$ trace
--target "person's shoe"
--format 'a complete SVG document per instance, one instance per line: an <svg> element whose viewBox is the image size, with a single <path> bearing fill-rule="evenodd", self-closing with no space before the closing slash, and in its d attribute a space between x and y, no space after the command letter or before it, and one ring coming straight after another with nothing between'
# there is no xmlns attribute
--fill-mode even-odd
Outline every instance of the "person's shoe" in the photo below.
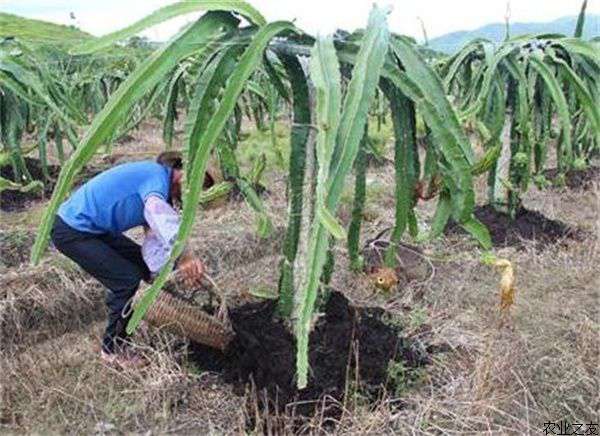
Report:
<svg viewBox="0 0 600 436"><path fill-rule="evenodd" d="M141 356L131 350L124 350L119 352L109 353L101 349L101 359L106 365L112 366L119 367L123 369L138 369L146 366L148 362Z"/></svg>

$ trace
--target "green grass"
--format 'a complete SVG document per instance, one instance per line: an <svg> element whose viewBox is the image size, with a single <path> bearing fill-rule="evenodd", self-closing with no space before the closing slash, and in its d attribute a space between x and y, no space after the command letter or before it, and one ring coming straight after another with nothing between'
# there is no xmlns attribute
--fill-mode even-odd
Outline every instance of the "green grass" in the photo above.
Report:
<svg viewBox="0 0 600 436"><path fill-rule="evenodd" d="M275 125L275 138L274 145L269 129L261 131L254 126L250 129L242 134L237 150L239 164L245 173L251 169L255 160L259 158L261 154L265 155L267 164L265 169L269 171L277 169L282 170L286 169L289 164L290 142L290 127L285 121L278 121ZM282 167L278 153L281 153L284 166Z"/></svg>
<svg viewBox="0 0 600 436"><path fill-rule="evenodd" d="M412 389L416 389L424 383L426 379L426 370L423 368L412 368L406 367L403 361L392 361L388 367L388 376L395 386L395 390L394 394L398 397L406 396Z"/></svg>
<svg viewBox="0 0 600 436"><path fill-rule="evenodd" d="M371 116L369 119L368 131L369 137L372 142L374 148L379 152L385 154L385 150L393 150L393 140L394 136L393 129L393 125L388 115L386 116L382 123L379 125L376 117Z"/></svg>

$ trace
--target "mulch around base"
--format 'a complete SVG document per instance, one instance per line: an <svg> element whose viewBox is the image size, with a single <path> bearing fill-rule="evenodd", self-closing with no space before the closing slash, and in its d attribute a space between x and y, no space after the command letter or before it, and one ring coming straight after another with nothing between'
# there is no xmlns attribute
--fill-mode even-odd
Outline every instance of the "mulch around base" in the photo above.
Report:
<svg viewBox="0 0 600 436"><path fill-rule="evenodd" d="M596 166L590 166L584 170L576 171L571 171L566 174L565 177L564 183L567 188L574 190L587 190L592 188L594 184L600 182L600 167ZM556 183L558 176L558 169L555 168L549 169L544 172L545 177L552 182Z"/></svg>
<svg viewBox="0 0 600 436"><path fill-rule="evenodd" d="M383 309L353 307L341 293L333 292L326 306L324 314L317 322L310 336L309 355L309 387L300 391L296 389L295 370L296 351L294 338L282 321L274 317L276 307L273 302L247 304L231 311L231 319L237 336L227 350L223 353L198 344L191 344L191 360L201 369L220 372L225 382L233 384L235 390L241 394L252 382L260 394L257 399L262 409L275 410L290 412L288 404L298 402L294 407L294 415L312 416L319 401L326 396L332 402L326 406L328 416L336 417L342 414L339 404L344 398L349 383L358 380L363 393L374 400L380 396L385 389L395 389L388 375L388 366L394 362L400 362L407 369L423 366L429 362L428 352L412 345L408 340L402 337L399 329L383 322L382 317L384 313Z"/></svg>
<svg viewBox="0 0 600 436"><path fill-rule="evenodd" d="M570 226L562 221L549 219L539 212L522 208L518 209L514 221L508 214L498 211L492 205L477 206L474 212L475 217L488 227L494 246L521 246L524 240L535 241L540 248L570 239L575 240L582 240L585 236L585 231ZM451 222L446 231L448 233L466 233L460 227Z"/></svg>

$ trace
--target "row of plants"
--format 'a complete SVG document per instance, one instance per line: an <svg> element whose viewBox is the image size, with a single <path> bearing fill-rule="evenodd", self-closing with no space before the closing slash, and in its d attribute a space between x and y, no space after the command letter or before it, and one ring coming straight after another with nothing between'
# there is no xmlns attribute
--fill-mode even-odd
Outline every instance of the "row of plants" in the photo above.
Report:
<svg viewBox="0 0 600 436"><path fill-rule="evenodd" d="M12 166L12 180L4 178L0 181L0 190L4 188L27 190L40 187L52 178L49 171L49 156L55 158L62 165L79 144L80 132L89 124L89 120L107 103L110 97L146 54L148 49L134 49L128 46L113 48L100 56L81 55L77 56L69 53L73 43L50 45L44 42L24 40L12 36L0 38L0 167ZM110 153L110 145L140 123L156 105L151 104L162 91L158 87L135 107L107 144ZM31 175L25 161L25 156L36 151L44 177L41 181Z"/></svg>
<svg viewBox="0 0 600 436"><path fill-rule="evenodd" d="M541 35L533 37L519 37L508 40L497 46L485 40L473 41L456 54L438 65L447 93L454 97L454 103L462 120L476 131L484 150L495 157L488 175L488 203L508 211L513 216L520 207L522 197L532 182L543 188L548 183L545 174L552 153L560 177L573 170L585 170L600 150L600 97L599 92L600 62L598 42L586 42L577 37L567 37L559 35Z"/></svg>
<svg viewBox="0 0 600 436"><path fill-rule="evenodd" d="M387 112L394 130L395 222L384 264L395 267L397 248L406 231L416 237L419 231L415 211L419 198L438 196L438 204L428 237L438 236L451 218L487 249L492 245L487 229L474 216L475 198L474 177L488 175L492 199L497 203L499 185L510 187L506 204L512 209L529 178L536 177L553 145L561 161L561 170L568 171L581 156L588 160L597 147L597 46L577 39L553 36L513 39L496 48L479 40L451 58L441 60L424 52L413 40L388 32L387 10L374 7L365 30L315 39L286 21L268 23L258 11L244 1L199 1L174 3L113 34L88 41L72 50L75 55L93 56L149 27L179 15L202 10L209 11L142 60L109 96L62 168L32 251L32 262L40 262L57 209L72 187L75 176L126 125L136 107L148 108L147 100L162 86L164 134L167 147L173 140L177 117L185 114L183 144L186 172L183 194L182 223L170 260L138 305L127 329L133 331L158 295L190 235L203 197L203 180L210 157L215 154L227 179L212 188L212 194L237 187L256 213L258 234L268 236L272 225L256 188L265 164L258 161L249 174L241 175L236 152L243 114L262 124L265 111L271 124L284 108L290 111L290 152L286 171L288 175L288 224L283 248L279 286L279 314L289 319L297 342L297 381L300 389L308 384L308 340L314 316L334 269L333 245L345 241L354 269L363 267L359 249L367 157L369 112ZM352 220L347 230L336 217L341 195L354 168L355 195ZM473 125L483 141L483 154L479 157L462 125ZM535 138L552 137L554 113L558 113L561 140L537 145ZM537 48L526 54L534 41L553 41L539 53ZM509 176L503 176L501 163L508 152ZM522 153L531 155L535 165L523 164ZM573 147L573 128L584 141Z"/></svg>

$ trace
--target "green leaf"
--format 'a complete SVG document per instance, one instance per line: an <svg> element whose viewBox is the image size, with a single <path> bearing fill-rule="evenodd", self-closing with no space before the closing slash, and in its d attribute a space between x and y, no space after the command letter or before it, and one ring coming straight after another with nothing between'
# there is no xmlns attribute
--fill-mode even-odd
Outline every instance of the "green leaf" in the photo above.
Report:
<svg viewBox="0 0 600 436"><path fill-rule="evenodd" d="M264 62L265 70L272 84L282 98L288 102L290 101L290 96L286 87L282 81L282 77L284 77L283 71L280 72L281 68L275 68L272 61L270 60L267 52L264 58Z"/></svg>
<svg viewBox="0 0 600 436"><path fill-rule="evenodd" d="M175 122L177 118L177 102L183 74L184 70L182 69L178 69L173 76L169 85L167 93L167 100L165 105L165 109L163 125L163 139L166 145L167 149L171 149L173 140L175 128Z"/></svg>
<svg viewBox="0 0 600 436"><path fill-rule="evenodd" d="M363 133L371 101L374 97L389 44L389 34L386 21L387 10L374 8L369 18L369 24L356 60L343 104L343 110L338 132L336 145L341 151L340 158L332 163L332 178L329 184L328 205L337 203L342 191L345 177L349 171L356 156ZM373 30L372 26L383 26L379 31Z"/></svg>
<svg viewBox="0 0 600 436"><path fill-rule="evenodd" d="M493 167L500 156L502 148L502 144L497 144L487 150L482 158L472 166L471 170L472 176L477 176L482 174L488 171Z"/></svg>
<svg viewBox="0 0 600 436"><path fill-rule="evenodd" d="M318 207L326 207L324 201L330 168L329 164L332 155L339 126L341 98L341 89L339 67L332 38L317 38L311 52L310 75L315 87L317 131L316 148L318 167L315 198L309 200ZM319 282L325 264L329 238L321 223L320 217L316 216L312 218L312 225L309 230L308 253L305 258L308 265L301 265L302 275L299 288L294 293L292 318L294 322L294 330L296 338L296 371L298 376L297 387L302 388L307 385L308 361L308 339L310 332L313 311L318 292Z"/></svg>
<svg viewBox="0 0 600 436"><path fill-rule="evenodd" d="M283 246L283 255L279 285L280 298L278 308L281 315L287 317L291 314L293 302L294 282L294 264L298 248L303 212L303 190L306 164L307 142L309 137L311 118L311 107L309 99L308 79L297 57L289 55L281 55L280 58L289 80L292 92L292 99L293 121L290 134L289 183L289 206L287 230Z"/></svg>
<svg viewBox="0 0 600 436"><path fill-rule="evenodd" d="M440 80L412 46L402 38L396 38L392 45L397 56L406 70L398 76L402 81L398 83L403 91L415 101L433 134L435 140L433 144L439 147L439 152L450 165L445 172L445 181L450 190L455 218L460 221L471 216L474 205L474 194L472 178L470 171L474 158L470 142L461 127L456 114L445 94L444 88Z"/></svg>
<svg viewBox="0 0 600 436"><path fill-rule="evenodd" d="M0 177L0 192L7 189L14 190L25 193L41 191L44 186L42 182L35 180L31 182L26 185L21 185L10 180Z"/></svg>
<svg viewBox="0 0 600 436"><path fill-rule="evenodd" d="M320 221L320 224L335 238L339 240L344 239L347 237L345 229L343 227L331 213L323 205L317 206L317 215Z"/></svg>
<svg viewBox="0 0 600 436"><path fill-rule="evenodd" d="M248 205L257 213L258 219L258 226L257 233L262 238L267 238L272 231L272 224L266 213L263 203L258 195L249 183L242 179L238 179L237 183Z"/></svg>
<svg viewBox="0 0 600 436"><path fill-rule="evenodd" d="M413 208L412 210L409 210L408 217L408 225L409 233L413 238L417 239L419 235L419 229L417 217L415 212Z"/></svg>
<svg viewBox="0 0 600 436"><path fill-rule="evenodd" d="M450 90L450 86L455 79L459 70L465 66L467 59L478 51L480 47L480 41L473 41L464 47L455 55L451 58L446 61L445 67L447 70L444 75L444 85L446 90Z"/></svg>
<svg viewBox="0 0 600 436"><path fill-rule="evenodd" d="M595 100L588 90L583 81L567 63L562 59L552 54L552 59L563 68L570 82L574 87L580 102L580 106L582 107L591 123L592 123L597 139L600 134L600 107L599 102Z"/></svg>
<svg viewBox="0 0 600 436"><path fill-rule="evenodd" d="M574 35L577 38L581 38L583 34L585 19L586 10L588 1L584 0L582 4L581 10L579 15L578 18Z"/></svg>
<svg viewBox="0 0 600 436"><path fill-rule="evenodd" d="M420 55L413 45L403 38L395 38L392 43L393 49L404 68L407 76L419 89L423 97L440 116L445 125L445 128L451 133L453 141L460 147L463 156L469 163L473 163L474 157L473 150L466 134L461 127L456 113L447 98L444 87L439 77Z"/></svg>
<svg viewBox="0 0 600 436"><path fill-rule="evenodd" d="M254 160L253 166L249 174L248 178L253 186L259 186L263 174L266 168L267 163L265 154L261 153L259 157Z"/></svg>
<svg viewBox="0 0 600 436"><path fill-rule="evenodd" d="M354 195L352 213L352 218L349 227L347 243L351 268L356 271L360 271L363 265L360 253L360 231L364 213L364 205L366 197L366 178L367 162L365 150L368 139L368 122L365 128L365 133L355 161L355 174Z"/></svg>
<svg viewBox="0 0 600 436"><path fill-rule="evenodd" d="M568 168L572 159L572 155L571 122L568 104L560 84L548 66L543 61L540 56L531 56L531 66L537 71L544 81L556 106L558 119L562 127L562 155L559 160L558 165L561 170L566 166Z"/></svg>
<svg viewBox="0 0 600 436"><path fill-rule="evenodd" d="M244 45L243 37L228 35L227 39L233 43L217 53L199 73L199 77L195 82L195 89L188 110L185 128L185 135L187 146L184 151L184 166L186 175L190 174L191 166L194 161L200 139L215 110L213 103L218 96L227 79L232 73L236 67ZM234 165L222 165L235 174L225 174L226 177L239 176L236 171L231 170ZM225 144L217 148L223 164ZM216 47L217 51L222 47ZM227 158L231 157L228 153Z"/></svg>
<svg viewBox="0 0 600 436"><path fill-rule="evenodd" d="M217 110L204 129L197 145L188 143L188 148L193 147L197 148L196 154L192 163L191 172L188 176L182 200L183 204L182 219L177 237L172 250L170 259L164 267L152 286L144 295L136 307L127 327L129 333L133 332L147 311L158 295L173 268L175 261L183 252L185 244L191 232L196 215L198 202L202 188L206 165L212 149L234 109L236 102L244 88L246 82L256 68L267 45L272 38L281 32L294 30L294 26L287 22L273 22L260 29L244 52L237 67L229 78Z"/></svg>
<svg viewBox="0 0 600 436"><path fill-rule="evenodd" d="M598 49L598 44L591 43L578 38L564 38L559 40L553 41L553 43L560 46L568 53L572 55L575 54L581 56L590 61L598 68L600 68L600 52Z"/></svg>
<svg viewBox="0 0 600 436"><path fill-rule="evenodd" d="M516 44L511 42L507 42L500 47L500 48L486 64L486 68L476 100L471 107L467 109L463 115L465 117L479 113L481 111L489 97L490 92L492 92L494 83L499 71L499 67L504 60L518 51L520 47Z"/></svg>
<svg viewBox="0 0 600 436"><path fill-rule="evenodd" d="M216 40L224 34L226 29L237 24L229 14L211 13L206 15L178 35L169 43L154 53L131 74L111 97L103 109L95 118L76 150L62 168L50 202L45 211L31 255L32 264L38 263L47 245L50 232L58 209L71 187L75 176L91 158L102 144L111 138L116 128L126 117L132 106L160 81L181 59L204 50L209 42Z"/></svg>
<svg viewBox="0 0 600 436"><path fill-rule="evenodd" d="M125 28L111 33L99 38L86 41L78 47L72 50L72 54L89 54L111 45L114 43L135 35L146 29L178 16L199 11L230 11L239 13L252 22L260 26L264 25L266 22L263 16L249 4L242 0L196 0L192 1L182 1L169 5L157 10L144 18Z"/></svg>
<svg viewBox="0 0 600 436"><path fill-rule="evenodd" d="M8 85L12 90L26 100L34 104L45 104L57 114L62 119L70 123L75 123L72 117L59 108L55 100L50 93L49 89L45 86L42 77L19 63L13 58L9 56L0 56L0 73L4 73L0 78L0 83ZM31 90L40 100L33 99Z"/></svg>
<svg viewBox="0 0 600 436"><path fill-rule="evenodd" d="M310 75L315 85L316 97L316 120L318 129L317 136L317 159L319 166L319 178L326 179L329 173L340 122L341 92L341 78L335 49L331 38L318 40L311 52ZM325 193L322 188L317 194L319 201L323 201Z"/></svg>
<svg viewBox="0 0 600 436"><path fill-rule="evenodd" d="M438 203L431 225L431 228L427 239L432 239L440 236L443 232L449 220L451 215L452 207L450 195L446 191L442 191L439 196Z"/></svg>
<svg viewBox="0 0 600 436"><path fill-rule="evenodd" d="M0 152L0 168L9 164L10 164L11 157L11 153L8 151L4 151Z"/></svg>
<svg viewBox="0 0 600 436"><path fill-rule="evenodd" d="M492 248L492 240L487 227L474 217L470 217L472 218L461 223L461 227L474 237L484 249L488 250Z"/></svg>
<svg viewBox="0 0 600 436"><path fill-rule="evenodd" d="M350 172L362 138L369 108L373 100L388 48L389 38L386 15L388 11L380 9L375 6L370 14L368 26L364 33L343 104L343 110L337 134L337 150L340 157L332 161L328 180L324 180L326 172L320 171L317 181L317 192L328 193L324 205L332 213L336 212L346 176ZM293 316L297 350L296 359L297 385L300 390L308 385L308 343L315 303L321 278L326 260L329 243L329 234L322 225L319 218L315 217L311 226L306 259L308 263L304 268L303 285L295 295ZM327 122L319 122L320 135L317 140L318 153L326 156L330 146L328 139L330 132L335 123ZM318 50L325 53L326 58L331 59L331 44L322 40L317 40ZM321 62L322 67L327 68L327 77L335 77L336 62ZM321 104L318 110L329 112L328 105ZM316 119L326 120L324 113L320 112ZM315 72L317 80L320 80L319 72ZM335 114L331 114L335 121Z"/></svg>
<svg viewBox="0 0 600 436"><path fill-rule="evenodd" d="M418 151L416 140L416 112L414 103L395 86L386 79L382 79L382 86L383 91L390 103L391 114L394 130L395 198L395 223L390 240L391 244L385 254L385 265L391 268L396 267L398 247L403 234L407 227L411 209L415 204L414 197L415 187L419 177L420 169Z"/></svg>
<svg viewBox="0 0 600 436"><path fill-rule="evenodd" d="M481 256L481 262L486 265L493 265L498 259L498 258L493 252L489 251L485 251Z"/></svg>
<svg viewBox="0 0 600 436"><path fill-rule="evenodd" d="M274 300L278 298L278 294L275 289L265 288L252 288L247 292L252 296L258 298L270 300Z"/></svg>
<svg viewBox="0 0 600 436"><path fill-rule="evenodd" d="M232 191L234 184L228 181L226 181L217 184L202 192L199 197L199 203L204 204L209 203L219 198L223 197L227 195Z"/></svg>

